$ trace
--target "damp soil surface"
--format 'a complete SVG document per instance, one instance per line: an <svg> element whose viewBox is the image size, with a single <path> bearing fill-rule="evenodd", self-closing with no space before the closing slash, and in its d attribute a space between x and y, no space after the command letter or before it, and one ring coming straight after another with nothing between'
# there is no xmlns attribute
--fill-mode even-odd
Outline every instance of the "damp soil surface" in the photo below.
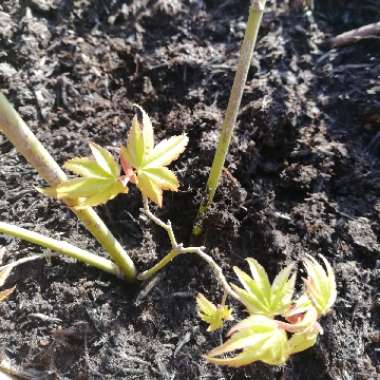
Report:
<svg viewBox="0 0 380 380"><path fill-rule="evenodd" d="M235 264L246 270L245 258L256 257L272 276L291 261L301 262L305 255L325 255L336 270L339 295L334 310L321 321L324 331L316 346L291 358L285 366L272 367L259 363L235 370L207 364L201 355L220 343L226 332L209 334L197 317L194 296L200 291L217 301L222 294L209 269L195 257L180 257L150 283L132 285L65 258L38 260L15 269L5 286L18 285L13 295L0 305L0 352L22 371L37 379L237 379L369 380L379 378L380 340L379 249L380 189L380 39L370 39L330 51L326 43L331 36L379 20L378 0L316 1L313 13L304 8L301 1L270 1L264 17L233 140L216 201L206 218L203 242L231 281L236 281L232 269ZM138 0L1 0L0 5L0 87L59 164L75 156L89 155L88 142L93 141L115 151L126 140L135 102L143 106L152 118L157 139L186 132L190 139L189 148L173 166L182 184L178 193L165 193L164 208L154 210L162 219L171 218L179 240L189 243L193 221L202 195L238 58L238 48L245 29L248 0ZM34 187L46 185L4 136L0 136L0 219L67 241L102 255L103 251L66 208L36 192ZM97 210L135 261L139 271L150 267L170 248L165 234L141 216L140 194L134 189ZM0 235L4 264L42 251L38 247ZM244 312L237 307L237 318Z"/></svg>

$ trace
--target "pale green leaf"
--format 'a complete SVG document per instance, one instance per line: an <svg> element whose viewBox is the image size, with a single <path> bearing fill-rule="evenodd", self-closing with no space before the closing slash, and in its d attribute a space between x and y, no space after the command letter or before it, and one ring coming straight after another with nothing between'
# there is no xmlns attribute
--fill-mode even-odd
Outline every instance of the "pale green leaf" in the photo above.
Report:
<svg viewBox="0 0 380 380"><path fill-rule="evenodd" d="M245 290L239 288L232 284L235 291L240 295L240 299L247 309L250 314L266 314L270 313L269 306L269 300L261 291L254 280L247 274L238 268L234 266L234 270Z"/></svg>
<svg viewBox="0 0 380 380"><path fill-rule="evenodd" d="M238 367L250 364L256 361L262 361L269 364L281 364L285 362L288 356L287 341L287 336L285 331L279 328L276 321L265 316L253 315L236 325L230 332L231 338L225 343L209 352L207 356L207 361L220 365L227 365L233 367ZM217 358L217 356L232 352L238 350L244 350L235 357L225 358Z"/></svg>
<svg viewBox="0 0 380 380"><path fill-rule="evenodd" d="M249 314L267 314L267 310L265 306L262 304L254 294L246 291L233 284L230 284L232 288L239 297L240 302L246 307Z"/></svg>
<svg viewBox="0 0 380 380"><path fill-rule="evenodd" d="M272 284L271 289L273 294L275 294L283 288L287 283L291 274L294 269L295 265L294 264L290 264L282 270L281 271L275 278Z"/></svg>
<svg viewBox="0 0 380 380"><path fill-rule="evenodd" d="M88 207L94 207L98 205L103 204L110 200L111 200L121 193L124 193L128 191L121 182L112 182L105 188L101 191L95 193L87 198L81 199L75 207L75 209L82 209Z"/></svg>
<svg viewBox="0 0 380 380"><path fill-rule="evenodd" d="M144 173L150 177L151 181L157 184L162 190L166 190L177 191L179 186L178 179L172 171L165 167L160 167L156 168L148 168L144 169Z"/></svg>
<svg viewBox="0 0 380 380"><path fill-rule="evenodd" d="M87 177L83 177L81 178L77 178L65 181L55 187L59 199L67 197L75 199L82 197L87 197L91 196L96 193L104 191L113 181L113 179L109 180L108 179Z"/></svg>
<svg viewBox="0 0 380 380"><path fill-rule="evenodd" d="M208 355L211 356L219 356L223 354L231 352L249 347L258 347L262 345L272 334L274 330L268 331L270 332L259 333L251 329L238 332L226 342L220 346L211 351Z"/></svg>
<svg viewBox="0 0 380 380"><path fill-rule="evenodd" d="M252 315L241 321L230 329L228 336L234 334L239 331L250 329L258 333L264 333L271 332L272 330L277 328L277 322L273 319L266 316L260 315Z"/></svg>
<svg viewBox="0 0 380 380"><path fill-rule="evenodd" d="M146 155L150 153L154 146L154 135L152 123L149 117L142 107L135 105L136 109L136 114L132 123L138 123L141 130L142 130L142 134L144 142L144 150L145 150L144 154Z"/></svg>
<svg viewBox="0 0 380 380"><path fill-rule="evenodd" d="M137 186L142 193L154 202L160 207L162 207L163 196L163 192L162 190L156 182L152 181L151 177L144 172L146 171L139 171L137 178Z"/></svg>
<svg viewBox="0 0 380 380"><path fill-rule="evenodd" d="M120 168L118 164L114 159L112 155L109 151L94 143L90 143L90 148L97 164L108 174L113 177L116 177L120 175Z"/></svg>
<svg viewBox="0 0 380 380"><path fill-rule="evenodd" d="M324 315L329 311L335 302L337 295L335 276L331 266L327 260L321 255L323 261L326 267L326 271L313 257L309 256L304 261L304 265L306 269L308 277L305 281L306 287L306 292L312 302L318 311L319 314Z"/></svg>
<svg viewBox="0 0 380 380"><path fill-rule="evenodd" d="M294 290L296 275L290 276L294 268L292 264L277 274L272 286L264 269L255 259L249 258L247 260L249 264L252 275L252 277L238 268L234 267L235 272L244 288L244 290L232 285L234 290L239 296L240 300L246 307L250 314L261 314L269 316L273 316L281 314L290 306Z"/></svg>
<svg viewBox="0 0 380 380"><path fill-rule="evenodd" d="M141 128L136 115L132 122L131 128L128 135L127 146L126 148L122 148L121 154L123 155L124 160L128 162L132 166L136 169L140 168L142 164L144 158L145 152L144 140Z"/></svg>
<svg viewBox="0 0 380 380"><path fill-rule="evenodd" d="M288 308L291 303L294 292L296 277L296 272L291 275L295 265L291 264L282 270L275 278L272 284L271 289L271 309L276 311L276 313L281 314Z"/></svg>
<svg viewBox="0 0 380 380"><path fill-rule="evenodd" d="M94 159L86 157L82 158L74 158L66 162L64 167L82 177L66 180L54 187L37 190L44 194L58 199L62 199L71 207L78 209L82 209L88 207L93 207L105 203L113 198L117 195L128 191L126 184L129 181L124 177L120 177L120 168L110 152L96 144L90 144Z"/></svg>
<svg viewBox="0 0 380 380"><path fill-rule="evenodd" d="M87 157L81 158L74 158L69 160L64 163L63 167L66 169L71 171L76 174L84 177L103 178L110 178L110 174L103 170L98 164L95 160Z"/></svg>
<svg viewBox="0 0 380 380"><path fill-rule="evenodd" d="M247 261L249 265L252 276L255 281L257 285L263 293L268 298L270 297L271 289L271 285L269 281L268 276L265 270L256 260L252 258L248 258Z"/></svg>
<svg viewBox="0 0 380 380"><path fill-rule="evenodd" d="M122 149L121 154L124 160L127 162L137 170L143 165L143 161L147 155L151 153L154 145L154 139L152 123L149 117L141 107L135 105L136 109L136 113L133 119L130 131L128 137L127 148Z"/></svg>
<svg viewBox="0 0 380 380"><path fill-rule="evenodd" d="M144 168L151 168L165 166L169 165L172 161L176 160L179 156L185 149L188 143L188 137L185 135L178 136L174 136L167 139L163 140L157 145L154 148L151 153L144 158Z"/></svg>

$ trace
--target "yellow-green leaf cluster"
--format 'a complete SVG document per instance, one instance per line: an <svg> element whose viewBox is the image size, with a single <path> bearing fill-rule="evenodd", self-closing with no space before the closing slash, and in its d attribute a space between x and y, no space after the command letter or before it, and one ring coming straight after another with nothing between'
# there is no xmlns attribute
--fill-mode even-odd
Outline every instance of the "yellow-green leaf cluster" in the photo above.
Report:
<svg viewBox="0 0 380 380"><path fill-rule="evenodd" d="M110 152L94 143L90 143L90 147L93 157L73 158L64 163L65 168L80 176L80 177L65 181L54 187L39 189L42 193L59 199L63 199L69 202L71 206L77 209L82 209L88 207L93 207L107 202L115 197L119 194L128 192L128 188L126 187L125 178L120 177L120 166L115 160Z"/></svg>
<svg viewBox="0 0 380 380"><path fill-rule="evenodd" d="M289 337L288 330L284 327L285 323L262 315L253 315L242 321L232 328L228 334L231 338L221 345L209 352L206 357L209 362L220 365L226 365L232 367L238 367L250 364L256 361L260 361L272 365L280 365L285 363L291 355L306 350L315 344L320 331L316 328L308 328L294 333ZM237 351L242 350L236 356L224 358L217 357L225 354Z"/></svg>
<svg viewBox="0 0 380 380"><path fill-rule="evenodd" d="M294 271L294 265L289 265L279 273L271 284L267 274L262 266L255 260L251 258L247 259L250 268L251 276L237 268L233 268L244 288L231 285L238 299L246 308L250 316L233 327L228 334L230 338L223 344L209 352L206 357L209 362L220 365L225 365L233 367L240 367L257 361L261 361L271 365L281 365L293 354L303 351L311 347L316 343L318 335L323 331L318 321L321 316L326 314L331 308L336 299L337 292L334 273L331 266L326 259L322 257L326 270L314 259L309 256L304 263L308 276L305 282L305 291L297 300L293 300L296 275ZM221 355L234 353L238 351L235 356L221 357ZM281 315L281 319L274 318Z"/></svg>
<svg viewBox="0 0 380 380"><path fill-rule="evenodd" d="M199 293L196 299L198 307L198 314L201 319L205 322L209 324L208 330L209 332L217 330L224 326L224 321L232 320L232 310L227 306L216 306L211 302L203 295Z"/></svg>
<svg viewBox="0 0 380 380"><path fill-rule="evenodd" d="M268 316L272 316L280 314L288 308L292 300L294 290L296 275L294 272L294 265L289 265L278 274L271 285L265 270L256 260L252 258L247 259L251 272L251 276L236 267L233 268L244 288L243 289L232 284L233 289L239 296L241 301L246 307L250 314L260 314Z"/></svg>
<svg viewBox="0 0 380 380"><path fill-rule="evenodd" d="M288 350L288 340L286 332L278 326L276 321L268 317L261 315L252 315L232 328L228 335L232 337L226 342L220 346L214 349L207 354L207 360L212 363L220 365L227 365L233 367L238 367L250 364L256 361L262 361L268 364L275 365L283 364L287 359L289 355ZM234 357L228 358L217 358L217 356L237 351L238 349L243 351Z"/></svg>
<svg viewBox="0 0 380 380"><path fill-rule="evenodd" d="M161 207L163 199L163 190L177 191L179 186L178 180L175 174L166 167L173 161L177 159L187 146L188 138L186 135L174 136L163 140L155 146L153 127L149 117L142 108L137 106L137 111L131 126L126 147L121 147L120 157L121 163L126 175L129 175L131 168L135 171L134 181L143 195Z"/></svg>

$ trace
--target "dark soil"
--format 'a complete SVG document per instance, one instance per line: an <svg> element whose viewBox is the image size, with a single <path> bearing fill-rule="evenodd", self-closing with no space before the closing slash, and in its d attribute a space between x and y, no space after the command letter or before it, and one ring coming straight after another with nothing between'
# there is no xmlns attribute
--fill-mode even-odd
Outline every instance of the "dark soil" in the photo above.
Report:
<svg viewBox="0 0 380 380"><path fill-rule="evenodd" d="M336 50L328 50L323 43L331 36L380 19L379 0L319 0L313 14L281 0L270 1L263 23L223 181L215 205L207 217L205 244L233 281L232 265L245 267L244 258L255 256L273 275L290 261L321 253L334 264L340 293L334 311L321 321L325 332L314 348L295 356L283 367L271 367L258 363L236 370L207 365L201 355L220 343L223 333L208 334L196 315L194 296L199 290L217 300L221 293L210 272L196 257L180 258L150 284L131 286L87 266L56 258L50 264L42 260L17 268L6 285L18 284L14 295L0 306L0 349L24 370L35 371L35 379L323 379L366 380L379 378L380 367L379 225L380 213L380 39L371 39ZM186 131L190 138L190 146L175 166L182 183L181 192L165 194L164 208L156 213L172 220L180 240L187 241L205 183L238 57L238 47L244 32L248 0L139 0L0 0L0 86L29 125L60 164L72 156L89 154L88 141L95 141L104 146L117 148L126 138L134 103L141 104L151 116L159 139ZM101 254L101 249L63 206L38 194L33 187L44 183L4 137L0 136L0 219L68 241ZM141 198L135 189L98 210L108 225L142 270L156 262L168 250L167 236L140 217ZM0 245L6 249L4 263L41 251L38 247L1 236Z"/></svg>

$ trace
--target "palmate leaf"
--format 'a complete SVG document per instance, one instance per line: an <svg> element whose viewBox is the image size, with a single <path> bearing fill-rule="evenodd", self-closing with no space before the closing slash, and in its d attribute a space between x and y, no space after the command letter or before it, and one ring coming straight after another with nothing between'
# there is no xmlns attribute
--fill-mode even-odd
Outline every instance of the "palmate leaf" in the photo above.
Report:
<svg viewBox="0 0 380 380"><path fill-rule="evenodd" d="M285 363L290 355L306 350L315 344L320 330L317 326L293 332L288 330L285 325L293 326L262 315L252 315L232 328L228 334L231 338L221 345L209 352L205 358L210 362L219 365L226 365L232 367L238 367L250 364L256 361L260 361L272 365L280 365ZM221 355L232 353L239 350L240 351L236 356L220 358ZM288 332L293 333L289 339Z"/></svg>
<svg viewBox="0 0 380 380"><path fill-rule="evenodd" d="M238 367L250 364L256 361L262 361L268 364L275 365L279 365L285 363L289 355L288 340L286 332L278 326L277 321L262 315L252 315L232 328L228 335L232 337L223 344L209 352L206 357L209 362L220 365L225 365L233 367ZM234 357L222 358L217 357L237 350L243 350Z"/></svg>
<svg viewBox="0 0 380 380"><path fill-rule="evenodd" d="M335 276L332 268L326 259L322 257L325 268L310 256L305 261L305 265L308 276L305 281L306 287L305 292L296 301L292 301L296 277L293 264L285 268L275 277L272 286L264 269L256 260L249 257L248 261L251 272L251 276L237 268L233 268L244 288L231 285L237 297L246 307L251 316L234 326L229 333L230 338L223 344L208 353L207 360L212 363L234 367L240 367L260 360L271 365L280 365L286 362L290 355L306 350L316 343L318 335L324 333L318 319L329 311L336 298L336 289ZM236 353L235 356L221 357L226 354ZM277 315L282 315L281 319L273 319Z"/></svg>
<svg viewBox="0 0 380 380"><path fill-rule="evenodd" d="M251 272L251 276L236 267L233 268L244 288L244 289L232 284L233 289L239 297L241 302L245 305L250 314L260 314L268 316L273 316L282 314L289 307L294 291L296 277L296 273L291 274L294 270L294 264L290 265L283 269L276 277L271 285L264 268L253 258L247 259Z"/></svg>
<svg viewBox="0 0 380 380"><path fill-rule="evenodd" d="M185 135L175 136L163 140L154 147L154 136L152 124L149 117L141 107L136 106L137 110L136 114L132 121L131 129L128 136L127 147L122 146L120 152L120 161L126 175L130 177L131 167L135 172L133 179L142 194L161 207L162 206L163 190L177 191L179 186L178 180L173 172L165 167L178 158L180 154L184 151L188 142L188 137Z"/></svg>
<svg viewBox="0 0 380 380"><path fill-rule="evenodd" d="M64 164L64 168L68 169L81 177L68 180L61 183L57 186L38 190L46 195L60 199L66 199L75 209L82 209L88 207L93 207L107 202L115 197L119 194L129 192L124 177L120 177L120 166L114 159L110 152L96 144L90 142L90 148L94 157L73 158Z"/></svg>
<svg viewBox="0 0 380 380"><path fill-rule="evenodd" d="M227 306L216 306L211 302L203 295L199 293L197 296L196 300L198 307L198 314L201 320L209 324L208 330L209 332L217 330L224 326L224 321L228 320L232 320L232 310Z"/></svg>

